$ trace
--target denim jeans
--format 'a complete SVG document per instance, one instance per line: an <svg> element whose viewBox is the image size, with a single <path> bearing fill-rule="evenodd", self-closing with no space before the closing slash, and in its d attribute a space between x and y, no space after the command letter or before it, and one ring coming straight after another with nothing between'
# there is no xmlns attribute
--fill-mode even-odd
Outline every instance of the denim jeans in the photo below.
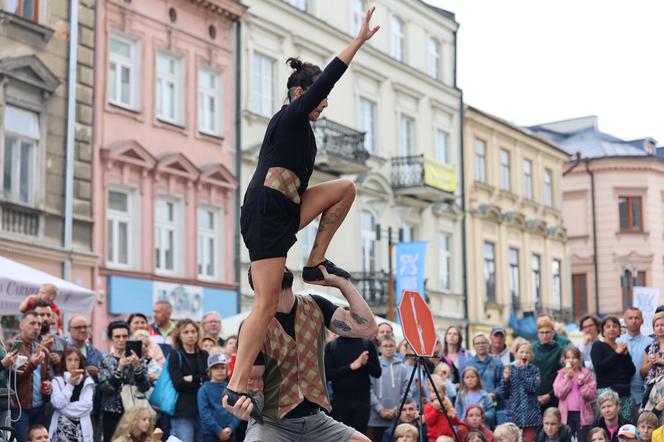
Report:
<svg viewBox="0 0 664 442"><path fill-rule="evenodd" d="M12 424L15 429L18 442L27 442L27 434L30 426L36 424L40 424L44 426L48 429L50 424L47 420L42 406L35 407L29 410L23 409L20 415L20 419ZM19 409L11 409L11 416L14 421L19 417Z"/></svg>
<svg viewBox="0 0 664 442"><path fill-rule="evenodd" d="M185 442L202 442L202 433L200 430L199 419L191 418L183 418L171 417L171 434Z"/></svg>

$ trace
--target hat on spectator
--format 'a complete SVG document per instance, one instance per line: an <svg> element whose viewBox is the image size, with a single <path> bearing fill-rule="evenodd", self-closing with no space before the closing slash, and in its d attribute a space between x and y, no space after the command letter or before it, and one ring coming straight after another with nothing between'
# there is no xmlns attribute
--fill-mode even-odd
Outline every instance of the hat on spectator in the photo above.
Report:
<svg viewBox="0 0 664 442"><path fill-rule="evenodd" d="M626 424L622 426L621 426L618 432L618 436L627 438L632 439L637 439L636 431L637 431L635 426L631 424Z"/></svg>
<svg viewBox="0 0 664 442"><path fill-rule="evenodd" d="M506 330L502 327L494 327L491 331L491 336L496 335L494 334L500 333L504 335L502 336L506 336Z"/></svg>
<svg viewBox="0 0 664 442"><path fill-rule="evenodd" d="M664 305L660 305L656 308L655 313L655 314L660 312L664 311Z"/></svg>
<svg viewBox="0 0 664 442"><path fill-rule="evenodd" d="M227 365L228 365L228 360L225 354L221 353L216 353L209 356L207 361L208 369L212 368L213 366L222 364Z"/></svg>

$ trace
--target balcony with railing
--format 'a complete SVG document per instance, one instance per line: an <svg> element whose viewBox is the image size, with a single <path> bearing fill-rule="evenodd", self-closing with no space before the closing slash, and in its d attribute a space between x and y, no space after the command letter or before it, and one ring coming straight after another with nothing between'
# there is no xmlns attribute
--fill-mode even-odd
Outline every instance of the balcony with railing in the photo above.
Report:
<svg viewBox="0 0 664 442"><path fill-rule="evenodd" d="M368 172L369 168L366 163L370 155L364 146L364 133L322 117L312 124L318 149L315 165L317 169L337 175L348 174L362 174Z"/></svg>
<svg viewBox="0 0 664 442"><path fill-rule="evenodd" d="M557 321L565 323L570 323L575 321L573 309L564 307L554 307L546 306L539 302L535 304L535 310L538 315L545 314Z"/></svg>
<svg viewBox="0 0 664 442"><path fill-rule="evenodd" d="M22 206L6 201L0 201L0 234L6 234L37 238L40 232L40 211Z"/></svg>
<svg viewBox="0 0 664 442"><path fill-rule="evenodd" d="M395 157L391 159L391 181L395 194L413 197L432 202L437 202L454 199L454 193L457 187L457 174L455 165L441 162L425 155L414 155L410 156Z"/></svg>
<svg viewBox="0 0 664 442"><path fill-rule="evenodd" d="M388 305L388 285L389 281L387 272L380 271L368 273L368 272L352 272L352 280L354 284L367 303L376 314L386 314Z"/></svg>

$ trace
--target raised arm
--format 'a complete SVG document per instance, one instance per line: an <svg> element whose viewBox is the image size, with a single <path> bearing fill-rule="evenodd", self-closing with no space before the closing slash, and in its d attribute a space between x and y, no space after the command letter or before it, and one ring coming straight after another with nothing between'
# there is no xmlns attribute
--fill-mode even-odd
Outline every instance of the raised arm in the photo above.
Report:
<svg viewBox="0 0 664 442"><path fill-rule="evenodd" d="M348 280L338 276L329 274L323 266L319 266L325 278L326 285L332 286L338 288L349 304L349 310L337 308L330 322L330 330L340 336L360 338L373 338L377 332L377 327L373 313L364 299L354 285Z"/></svg>
<svg viewBox="0 0 664 442"><path fill-rule="evenodd" d="M367 11L362 25L358 33L348 46L341 51L337 56L339 59L347 65L349 65L356 54L363 44L371 38L380 28L380 26L371 27L371 19L375 10L375 5Z"/></svg>

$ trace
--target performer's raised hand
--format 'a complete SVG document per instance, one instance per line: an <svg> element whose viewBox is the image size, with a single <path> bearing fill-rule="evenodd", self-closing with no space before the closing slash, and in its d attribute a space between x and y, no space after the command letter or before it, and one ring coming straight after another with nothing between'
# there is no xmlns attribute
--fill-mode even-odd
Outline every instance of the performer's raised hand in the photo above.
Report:
<svg viewBox="0 0 664 442"><path fill-rule="evenodd" d="M370 22L372 17L375 10L375 6L371 6L366 13L363 23L355 38L359 40L363 43L367 41L374 36L381 26L376 26L372 28Z"/></svg>

